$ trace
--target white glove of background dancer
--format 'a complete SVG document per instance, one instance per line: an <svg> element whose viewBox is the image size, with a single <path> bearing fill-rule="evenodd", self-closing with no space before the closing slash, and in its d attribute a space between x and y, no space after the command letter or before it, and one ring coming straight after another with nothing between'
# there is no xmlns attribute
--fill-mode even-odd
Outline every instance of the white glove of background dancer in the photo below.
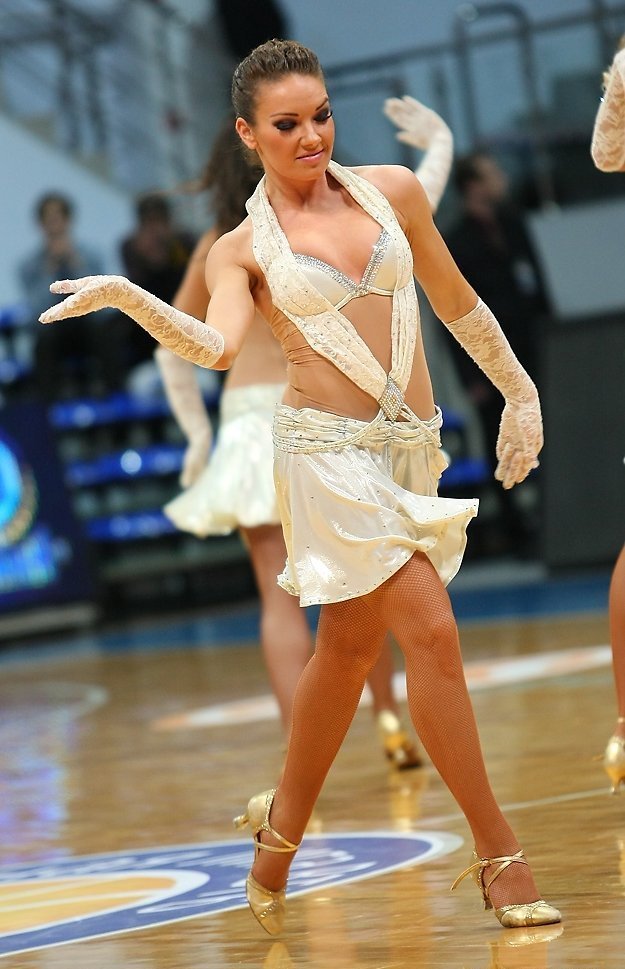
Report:
<svg viewBox="0 0 625 969"><path fill-rule="evenodd" d="M477 306L462 318L445 324L454 337L504 396L505 404L502 415L496 449L498 463L494 476L508 489L524 480L531 470L538 466L537 456L543 445L542 419L538 392L532 380L516 358L497 320L486 304L479 300Z"/></svg>
<svg viewBox="0 0 625 969"><path fill-rule="evenodd" d="M621 49L617 52L609 69L604 75L604 93L595 120L591 146L591 155L597 168L606 172L622 171L625 167L625 50Z"/></svg>
<svg viewBox="0 0 625 969"><path fill-rule="evenodd" d="M44 312L38 319L44 324L70 317L80 316L107 307L117 308L132 318L164 346L186 359L205 367L212 367L224 353L224 338L217 330L178 310L144 290L124 277L113 275L96 275L73 280L55 281L50 287L51 292L73 294Z"/></svg>
<svg viewBox="0 0 625 969"><path fill-rule="evenodd" d="M397 140L427 152L415 173L427 195L432 211L436 211L448 181L453 157L453 136L448 126L438 114L410 96L385 100L384 113L401 130L396 134Z"/></svg>
<svg viewBox="0 0 625 969"><path fill-rule="evenodd" d="M163 347L158 347L154 354L162 379L168 401L178 424L187 439L188 444L184 454L180 482L183 489L193 485L206 466L212 443L212 429L196 375L194 365Z"/></svg>

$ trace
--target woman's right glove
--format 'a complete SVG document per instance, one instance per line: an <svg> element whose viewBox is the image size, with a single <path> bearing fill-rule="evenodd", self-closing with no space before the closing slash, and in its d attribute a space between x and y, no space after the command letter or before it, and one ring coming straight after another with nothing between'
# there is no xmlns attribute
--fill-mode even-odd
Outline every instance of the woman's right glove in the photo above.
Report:
<svg viewBox="0 0 625 969"><path fill-rule="evenodd" d="M45 324L69 317L80 316L107 307L119 309L134 320L146 330L161 344L175 353L201 366L210 368L219 361L224 351L224 340L222 334L210 326L172 307L122 276L112 275L96 275L73 280L64 280L53 283L50 288L51 292L69 294L66 299L44 312L38 320Z"/></svg>
<svg viewBox="0 0 625 969"><path fill-rule="evenodd" d="M187 488L194 484L206 466L212 445L212 428L197 379L194 365L163 347L158 347L154 355L160 372L168 401L177 422L188 442L183 458L180 483L183 488Z"/></svg>

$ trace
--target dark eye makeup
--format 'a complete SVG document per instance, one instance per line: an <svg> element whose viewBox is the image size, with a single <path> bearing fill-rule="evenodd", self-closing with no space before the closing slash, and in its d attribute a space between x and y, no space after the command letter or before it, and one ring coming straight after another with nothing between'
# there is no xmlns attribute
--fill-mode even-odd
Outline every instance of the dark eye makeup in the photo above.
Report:
<svg viewBox="0 0 625 969"><path fill-rule="evenodd" d="M332 117L333 113L332 109L329 106L325 108L314 117L314 122L321 124L325 123ZM275 122L274 124L277 129L281 131L290 131L296 126L297 122L290 119L285 119Z"/></svg>

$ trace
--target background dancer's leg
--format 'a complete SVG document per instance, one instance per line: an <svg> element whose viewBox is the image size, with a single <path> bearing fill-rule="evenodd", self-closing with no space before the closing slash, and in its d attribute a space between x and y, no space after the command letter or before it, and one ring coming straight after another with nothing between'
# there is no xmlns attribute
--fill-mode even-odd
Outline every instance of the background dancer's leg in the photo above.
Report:
<svg viewBox="0 0 625 969"><path fill-rule="evenodd" d="M612 658L617 699L618 717L623 719L617 724L614 734L625 738L625 545L620 553L612 573L609 597L609 611Z"/></svg>
<svg viewBox="0 0 625 969"><path fill-rule="evenodd" d="M277 701L285 734L288 738L291 726L293 699L299 679L312 653L313 642L306 615L306 611L300 607L299 600L282 589L277 583L277 576L284 568L286 552L281 525L267 525L241 531L251 559L260 599L260 633L262 650L272 689Z"/></svg>

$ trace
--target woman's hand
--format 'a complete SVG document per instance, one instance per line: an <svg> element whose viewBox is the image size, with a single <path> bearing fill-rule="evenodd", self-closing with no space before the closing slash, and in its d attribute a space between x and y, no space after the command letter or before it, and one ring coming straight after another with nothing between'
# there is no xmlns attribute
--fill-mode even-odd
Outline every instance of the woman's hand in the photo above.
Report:
<svg viewBox="0 0 625 969"><path fill-rule="evenodd" d="M506 490L523 481L532 470L538 467L539 463L537 457L543 445L543 434L540 404L537 394L525 401L511 400L506 402L502 415L496 449L498 464L495 473L495 478L500 481Z"/></svg>
<svg viewBox="0 0 625 969"><path fill-rule="evenodd" d="M209 427L190 438L184 453L179 481L181 486L185 489L191 487L195 483L206 468L212 445L212 435Z"/></svg>
<svg viewBox="0 0 625 969"><path fill-rule="evenodd" d="M385 101L384 112L389 119L400 129L396 135L397 140L422 150L426 150L430 145L434 136L442 130L448 130L446 124L436 113L414 98L407 95L400 98L390 98Z"/></svg>
<svg viewBox="0 0 625 969"><path fill-rule="evenodd" d="M128 280L121 276L109 275L95 275L72 280L67 279L54 282L50 287L50 292L58 294L71 294L61 302L51 307L39 316L39 321L45 324L71 317L79 316L108 307L118 308L119 299L128 285Z"/></svg>

